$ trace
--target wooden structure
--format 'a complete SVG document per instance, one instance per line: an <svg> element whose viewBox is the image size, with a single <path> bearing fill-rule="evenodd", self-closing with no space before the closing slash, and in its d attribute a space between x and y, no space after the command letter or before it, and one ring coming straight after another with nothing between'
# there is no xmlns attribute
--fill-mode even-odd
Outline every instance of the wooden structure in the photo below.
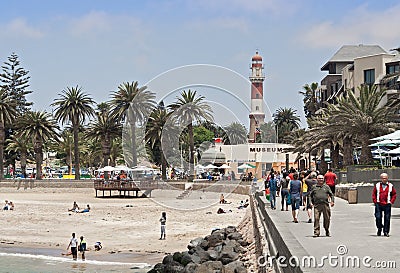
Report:
<svg viewBox="0 0 400 273"><path fill-rule="evenodd" d="M109 196L111 197L114 191L119 193L117 194L121 197L131 196L129 192L132 192L132 197L136 196L137 198L140 191L143 195L151 197L151 191L158 188L158 181L154 180L134 181L136 180L109 180L99 179L94 181L94 188L96 192L96 197L98 197L98 191L102 191L102 196L105 197L105 191L109 191Z"/></svg>

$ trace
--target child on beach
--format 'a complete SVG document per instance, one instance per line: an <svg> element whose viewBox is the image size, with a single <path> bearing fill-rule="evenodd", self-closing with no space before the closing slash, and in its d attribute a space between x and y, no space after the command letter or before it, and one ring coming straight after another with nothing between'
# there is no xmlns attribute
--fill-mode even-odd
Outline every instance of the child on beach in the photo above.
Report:
<svg viewBox="0 0 400 273"><path fill-rule="evenodd" d="M82 258L82 260L85 261L85 257L86 245L86 241L85 241L83 236L80 236L80 238L79 249L77 249L81 252Z"/></svg>
<svg viewBox="0 0 400 273"><path fill-rule="evenodd" d="M160 221L161 225L161 235L159 240L165 239L166 235L165 231L166 223L166 212L162 212L162 215L159 221Z"/></svg>
<svg viewBox="0 0 400 273"><path fill-rule="evenodd" d="M68 211L79 212L79 207L76 202L77 201L74 201L72 209L68 209Z"/></svg>

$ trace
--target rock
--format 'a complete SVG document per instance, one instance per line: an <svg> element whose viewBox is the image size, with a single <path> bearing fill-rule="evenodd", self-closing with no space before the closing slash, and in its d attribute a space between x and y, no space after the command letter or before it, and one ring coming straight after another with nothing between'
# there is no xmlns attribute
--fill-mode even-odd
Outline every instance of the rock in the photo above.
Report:
<svg viewBox="0 0 400 273"><path fill-rule="evenodd" d="M183 253L179 252L175 252L173 255L173 260L179 263L181 263L181 260Z"/></svg>
<svg viewBox="0 0 400 273"><path fill-rule="evenodd" d="M165 264L164 271L166 273L179 273L183 272L185 267L179 263L175 261L172 261L172 263Z"/></svg>
<svg viewBox="0 0 400 273"><path fill-rule="evenodd" d="M201 258L197 255L192 255L188 253L190 252L184 252L181 259L181 264L185 266L190 263L199 263L201 262Z"/></svg>
<svg viewBox="0 0 400 273"><path fill-rule="evenodd" d="M209 236L206 237L206 239L208 242L208 247L214 247L220 244L225 240L225 236L223 232L219 231L217 231L215 232Z"/></svg>
<svg viewBox="0 0 400 273"><path fill-rule="evenodd" d="M226 234L230 235L229 234L237 232L237 230L235 226L229 226L226 228L225 229Z"/></svg>
<svg viewBox="0 0 400 273"><path fill-rule="evenodd" d="M170 253L169 255L165 256L162 262L164 264L168 264L173 262L173 257Z"/></svg>
<svg viewBox="0 0 400 273"><path fill-rule="evenodd" d="M238 232L231 232L233 233L229 233L227 236L227 238L231 240L235 240L237 241L243 239L242 235Z"/></svg>
<svg viewBox="0 0 400 273"><path fill-rule="evenodd" d="M154 268L147 272L150 273L161 273L165 272L165 265L161 263L159 263L155 265Z"/></svg>
<svg viewBox="0 0 400 273"><path fill-rule="evenodd" d="M197 273L225 273L225 269L223 265L220 261L209 261L198 265L198 266L194 272Z"/></svg>
<svg viewBox="0 0 400 273"><path fill-rule="evenodd" d="M209 254L210 260L214 261L217 260L218 256L218 252L214 250L207 250L207 251Z"/></svg>
<svg viewBox="0 0 400 273"><path fill-rule="evenodd" d="M184 271L184 273L195 273L199 265L194 263L190 263L186 265Z"/></svg>
<svg viewBox="0 0 400 273"><path fill-rule="evenodd" d="M208 252L203 249L199 246L193 249L196 251L192 254L193 259L197 259L195 257L197 256L200 261L200 263L203 263L210 260L210 256Z"/></svg>
<svg viewBox="0 0 400 273"><path fill-rule="evenodd" d="M227 250L223 250L220 254L217 260L220 261L225 265L230 263L238 259L239 255L233 251Z"/></svg>
<svg viewBox="0 0 400 273"><path fill-rule="evenodd" d="M246 273L247 271L246 267L244 266L243 262L239 261L234 261L224 266L225 270L225 273Z"/></svg>
<svg viewBox="0 0 400 273"><path fill-rule="evenodd" d="M189 250L199 245L203 242L205 241L202 237L198 237L198 238L191 240L188 246L187 247Z"/></svg>

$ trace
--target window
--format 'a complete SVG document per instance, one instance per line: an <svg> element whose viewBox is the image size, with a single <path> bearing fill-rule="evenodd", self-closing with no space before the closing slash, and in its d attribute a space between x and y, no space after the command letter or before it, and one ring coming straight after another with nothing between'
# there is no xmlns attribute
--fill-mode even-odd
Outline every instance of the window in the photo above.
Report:
<svg viewBox="0 0 400 273"><path fill-rule="evenodd" d="M375 69L370 69L368 70L364 70L364 83L368 85L373 85L375 81Z"/></svg>
<svg viewBox="0 0 400 273"><path fill-rule="evenodd" d="M256 111L260 110L259 109L259 106L256 106Z"/></svg>
<svg viewBox="0 0 400 273"><path fill-rule="evenodd" d="M257 92L256 97L256 99L259 99L259 94Z"/></svg>
<svg viewBox="0 0 400 273"><path fill-rule="evenodd" d="M386 70L386 74L392 74L400 71L400 65L398 64L389 64L391 65L387 65Z"/></svg>

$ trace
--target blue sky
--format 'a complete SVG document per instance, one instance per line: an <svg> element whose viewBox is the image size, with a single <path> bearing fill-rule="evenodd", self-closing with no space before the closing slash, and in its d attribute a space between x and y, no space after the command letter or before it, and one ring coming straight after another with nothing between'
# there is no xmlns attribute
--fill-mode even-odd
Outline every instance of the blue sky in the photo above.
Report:
<svg viewBox="0 0 400 273"><path fill-rule="evenodd" d="M34 102L34 110L51 110L50 104L65 87L79 85L98 102L106 101L121 82L138 81L142 86L161 73L179 66L194 64L209 64L221 66L233 70L247 78L250 72L249 67L252 58L257 48L263 57L265 70L264 97L272 113L279 107L293 107L303 118L302 99L298 92L305 83L319 82L325 74L320 71L321 66L344 44L378 44L387 50L400 46L400 4L396 1L313 1L247 0L159 1L138 1L118 0L114 1L62 0L52 1L48 0L38 1L21 0L17 1L3 1L0 11L0 64L13 52L19 55L22 67L30 71L32 94L27 98Z"/></svg>

